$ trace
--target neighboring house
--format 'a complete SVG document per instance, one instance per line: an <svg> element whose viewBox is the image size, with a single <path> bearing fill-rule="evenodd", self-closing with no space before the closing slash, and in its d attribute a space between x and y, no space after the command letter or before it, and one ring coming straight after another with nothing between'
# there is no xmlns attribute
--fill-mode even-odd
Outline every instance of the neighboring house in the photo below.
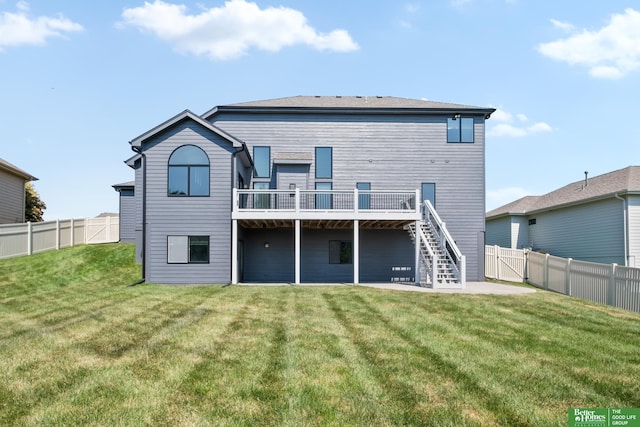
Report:
<svg viewBox="0 0 640 427"><path fill-rule="evenodd" d="M129 142L137 154L125 162L135 170L136 229L137 255L143 266L144 280L172 284L259 282L371 282L412 281L429 282L434 286L460 286L466 280L484 280L484 251L485 121L495 109L391 97L334 97L302 96L221 106L199 116L186 110ZM436 207L423 217L424 200ZM447 226L438 222L437 213Z"/></svg>
<svg viewBox="0 0 640 427"><path fill-rule="evenodd" d="M542 196L528 196L488 212L486 216L486 244L510 248L530 247L556 256L600 263L615 263L632 267L640 267L640 166L632 166L591 178L580 180Z"/></svg>
<svg viewBox="0 0 640 427"><path fill-rule="evenodd" d="M135 181L131 181L126 183L116 184L112 186L119 194L119 219L120 223L119 240L122 242L135 242L136 238L136 225L135 218L136 220L135 188Z"/></svg>
<svg viewBox="0 0 640 427"><path fill-rule="evenodd" d="M21 223L25 222L25 186L27 182L37 180L37 178L6 161L0 158L0 224L17 223Z"/></svg>

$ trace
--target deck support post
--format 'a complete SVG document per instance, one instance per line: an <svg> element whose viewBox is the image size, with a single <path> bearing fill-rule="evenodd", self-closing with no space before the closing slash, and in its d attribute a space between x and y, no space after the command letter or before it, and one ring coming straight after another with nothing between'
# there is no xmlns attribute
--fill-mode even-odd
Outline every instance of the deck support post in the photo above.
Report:
<svg viewBox="0 0 640 427"><path fill-rule="evenodd" d="M301 237L300 238L301 230L301 222L298 218L295 221L295 281L295 285L299 285L301 281L300 276L301 278L300 270L301 242L300 243Z"/></svg>
<svg viewBox="0 0 640 427"><path fill-rule="evenodd" d="M359 262L360 258L359 253L359 220L354 220L353 229L354 227L353 244L353 270L354 268L353 275L353 283L357 285L359 282Z"/></svg>
<svg viewBox="0 0 640 427"><path fill-rule="evenodd" d="M415 246L415 265L414 270L415 284L420 287L421 284L420 269L420 252L421 248L420 235L420 231L421 221L415 221L415 236L414 240Z"/></svg>
<svg viewBox="0 0 640 427"><path fill-rule="evenodd" d="M231 284L238 284L238 221L234 219L232 221L231 252Z"/></svg>

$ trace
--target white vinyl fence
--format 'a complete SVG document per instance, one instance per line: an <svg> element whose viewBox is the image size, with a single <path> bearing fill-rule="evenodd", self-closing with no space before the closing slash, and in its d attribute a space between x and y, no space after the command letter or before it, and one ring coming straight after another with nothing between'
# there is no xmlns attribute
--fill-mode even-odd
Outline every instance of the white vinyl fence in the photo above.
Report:
<svg viewBox="0 0 640 427"><path fill-rule="evenodd" d="M485 276L494 279L528 283L534 286L572 296L633 311L640 312L640 268L625 267L614 264L603 264L567 259L525 250L511 249L494 246L485 246Z"/></svg>
<svg viewBox="0 0 640 427"><path fill-rule="evenodd" d="M0 225L0 259L31 254L83 244L94 244L114 242L119 242L119 217L115 216L111 217L106 217L60 220L35 223L10 224Z"/></svg>

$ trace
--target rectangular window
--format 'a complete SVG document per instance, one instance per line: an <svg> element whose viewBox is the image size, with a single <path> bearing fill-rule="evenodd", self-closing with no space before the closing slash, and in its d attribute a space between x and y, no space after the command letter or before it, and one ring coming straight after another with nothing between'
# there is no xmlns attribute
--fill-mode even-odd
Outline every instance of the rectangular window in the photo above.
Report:
<svg viewBox="0 0 640 427"><path fill-rule="evenodd" d="M167 262L174 264L201 263L209 263L209 236L167 236Z"/></svg>
<svg viewBox="0 0 640 427"><path fill-rule="evenodd" d="M447 118L447 143L474 143L474 119L470 117Z"/></svg>
<svg viewBox="0 0 640 427"><path fill-rule="evenodd" d="M370 195L368 192L371 188L371 184L367 182L361 182L356 184L356 188L361 191L365 192L362 194L358 193L358 209L370 209Z"/></svg>
<svg viewBox="0 0 640 427"><path fill-rule="evenodd" d="M332 209L332 197L331 193L327 192L328 193L320 193L316 194L315 199L316 210L317 209L325 210ZM319 182L315 184L315 190L332 190L332 182Z"/></svg>
<svg viewBox="0 0 640 427"><path fill-rule="evenodd" d="M209 236L189 236L189 263L209 263Z"/></svg>
<svg viewBox="0 0 640 427"><path fill-rule="evenodd" d="M533 218L528 220L528 225L535 225L537 221L536 222L536 218Z"/></svg>
<svg viewBox="0 0 640 427"><path fill-rule="evenodd" d="M322 179L332 179L332 147L316 147L315 152L315 177Z"/></svg>
<svg viewBox="0 0 640 427"><path fill-rule="evenodd" d="M329 264L353 264L352 247L352 241L329 241Z"/></svg>
<svg viewBox="0 0 640 427"><path fill-rule="evenodd" d="M270 194L266 192L261 194L254 194L253 209L270 209ZM252 187L257 190L268 190L270 185L268 182L255 182Z"/></svg>
<svg viewBox="0 0 640 427"><path fill-rule="evenodd" d="M263 178L270 178L270 146L257 146L253 148L253 158L255 170L254 173L254 177Z"/></svg>
<svg viewBox="0 0 640 427"><path fill-rule="evenodd" d="M435 183L422 183L421 187L422 193L422 202L426 201L424 200L429 200L434 208L435 208L436 204L436 190Z"/></svg>
<svg viewBox="0 0 640 427"><path fill-rule="evenodd" d="M169 166L168 175L168 189L169 195L178 195L183 196L189 194L189 166Z"/></svg>

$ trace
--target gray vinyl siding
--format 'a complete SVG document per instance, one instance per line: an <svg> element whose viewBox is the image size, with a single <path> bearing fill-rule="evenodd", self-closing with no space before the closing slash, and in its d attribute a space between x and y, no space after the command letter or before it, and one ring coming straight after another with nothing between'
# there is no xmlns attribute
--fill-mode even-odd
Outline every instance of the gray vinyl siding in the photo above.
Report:
<svg viewBox="0 0 640 427"><path fill-rule="evenodd" d="M248 282L264 282L293 283L295 278L294 228L256 229L243 230L241 234L245 249L243 281ZM404 230L370 230L360 230L360 282L389 282L395 277L408 275L413 277L414 247ZM301 283L353 283L353 264L329 264L329 241L336 240L353 242L353 230L331 230L301 229ZM394 272L393 267L405 267L402 273ZM411 269L407 274L407 267Z"/></svg>
<svg viewBox="0 0 640 427"><path fill-rule="evenodd" d="M135 190L123 189L119 193L119 200L120 208L119 206L120 220L120 233L119 240L122 242L136 242L136 213Z"/></svg>
<svg viewBox="0 0 640 427"><path fill-rule="evenodd" d="M24 222L25 196L25 179L8 173L4 171L0 171L0 224L20 223Z"/></svg>
<svg viewBox="0 0 640 427"><path fill-rule="evenodd" d="M190 284L225 283L230 282L231 221L232 149L229 143L210 131L191 121L186 121L157 136L143 146L146 156L147 258L147 281L158 283L177 284L184 284L186 279ZM203 149L209 157L210 165L210 197L168 197L167 190L168 158L175 149L185 144L193 144ZM167 239L168 235L177 236L210 236L210 262L206 264L167 264Z"/></svg>
<svg viewBox="0 0 640 427"><path fill-rule="evenodd" d="M629 238L628 257L630 267L640 267L640 196L630 195L628 198L628 234Z"/></svg>
<svg viewBox="0 0 640 427"><path fill-rule="evenodd" d="M511 248L512 241L511 230L511 217L503 217L501 218L494 219L486 221L486 244L493 246L495 245L506 248Z"/></svg>
<svg viewBox="0 0 640 427"><path fill-rule="evenodd" d="M543 251L556 256L600 263L616 263L624 265L623 207L621 202L614 198L531 215L529 216L536 219L536 224L529 226L529 235L534 249Z"/></svg>
<svg viewBox="0 0 640 427"><path fill-rule="evenodd" d="M447 143L446 117L412 115L258 115L221 113L214 117L214 124L247 143L250 151L254 145L271 146L271 156L278 152L306 153L314 156L314 147L333 147L333 179L315 180L315 162L311 163L309 170L309 185L312 189L316 182L331 181L334 190L355 188L357 182L370 182L372 190L419 190L423 181L436 183L436 208L467 260L467 280L483 280L478 234L484 231L485 166L484 159L484 119L475 117L475 143ZM272 187L276 186L276 177L272 174Z"/></svg>

